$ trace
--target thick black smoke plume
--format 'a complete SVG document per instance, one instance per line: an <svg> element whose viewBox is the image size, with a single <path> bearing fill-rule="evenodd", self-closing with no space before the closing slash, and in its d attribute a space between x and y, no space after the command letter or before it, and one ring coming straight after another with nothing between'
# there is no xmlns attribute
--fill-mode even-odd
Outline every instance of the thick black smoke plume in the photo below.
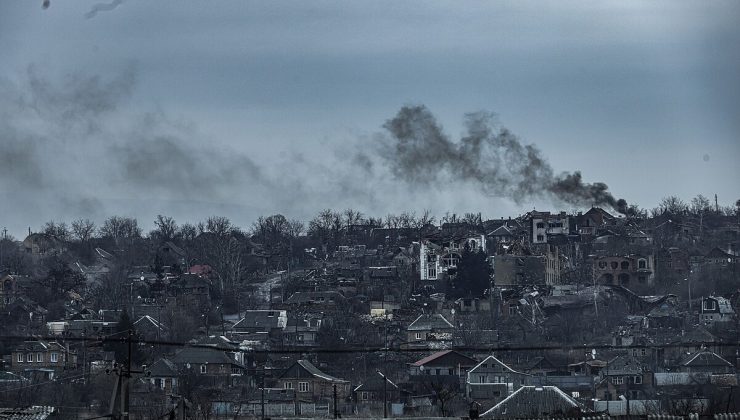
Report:
<svg viewBox="0 0 740 420"><path fill-rule="evenodd" d="M556 174L536 145L524 144L506 128L495 126L492 113L482 112L470 113L465 116L466 135L457 142L450 139L430 111L423 105L402 107L393 119L387 121L384 126L392 138L383 137L379 152L397 178L416 184L429 184L451 180L473 181L485 194L510 198L519 204L528 199L543 196L575 206L608 206L624 213L627 209L627 202L612 195L604 183L584 183L580 172Z"/></svg>

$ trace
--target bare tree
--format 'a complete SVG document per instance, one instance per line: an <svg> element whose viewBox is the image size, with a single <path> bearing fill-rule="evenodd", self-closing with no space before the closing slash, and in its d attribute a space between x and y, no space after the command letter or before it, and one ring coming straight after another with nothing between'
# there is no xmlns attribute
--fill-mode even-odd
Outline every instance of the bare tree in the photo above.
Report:
<svg viewBox="0 0 740 420"><path fill-rule="evenodd" d="M57 223L53 221L49 221L45 223L42 229L42 233L55 237L63 241L68 241L70 237L70 232L65 222L61 222Z"/></svg>
<svg viewBox="0 0 740 420"><path fill-rule="evenodd" d="M150 237L155 240L161 242L166 242L175 239L179 231L178 226L173 217L158 215L154 222L155 226L154 230L150 232Z"/></svg>
<svg viewBox="0 0 740 420"><path fill-rule="evenodd" d="M116 240L141 237L142 231L135 218L118 216L112 216L105 220L103 224L100 228L99 232L102 237L110 238Z"/></svg>
<svg viewBox="0 0 740 420"><path fill-rule="evenodd" d="M83 243L87 243L91 239L95 232L95 223L88 219L84 219L80 218L75 220L71 223L72 233L73 238Z"/></svg>
<svg viewBox="0 0 740 420"><path fill-rule="evenodd" d="M359 211L349 208L343 211L344 222L347 228L352 225L361 224L363 220L364 215Z"/></svg>

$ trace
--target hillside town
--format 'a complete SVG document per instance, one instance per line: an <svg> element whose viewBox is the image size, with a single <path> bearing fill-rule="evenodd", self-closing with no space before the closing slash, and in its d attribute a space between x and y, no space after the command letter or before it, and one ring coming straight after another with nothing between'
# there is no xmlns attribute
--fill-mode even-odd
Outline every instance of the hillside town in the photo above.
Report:
<svg viewBox="0 0 740 420"><path fill-rule="evenodd" d="M474 418L595 418L669 415L687 418L739 412L740 320L740 201L725 207L701 195L686 203L676 197L665 197L655 209L592 207L574 211L540 210L488 218L479 213L434 215L429 212L369 217L356 210L324 210L310 221L292 220L278 214L259 218L252 226L239 227L223 216L180 225L171 217L159 215L148 233L132 217L112 216L98 223L90 220L51 221L29 230L23 239L0 231L0 414L24 413L42 418L134 418L138 419L459 417Z"/></svg>

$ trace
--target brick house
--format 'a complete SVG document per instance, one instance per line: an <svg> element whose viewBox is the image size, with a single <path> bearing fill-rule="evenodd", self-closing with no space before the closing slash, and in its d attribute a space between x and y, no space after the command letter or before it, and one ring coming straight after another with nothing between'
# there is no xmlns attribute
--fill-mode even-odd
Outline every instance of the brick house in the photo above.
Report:
<svg viewBox="0 0 740 420"><path fill-rule="evenodd" d="M300 359L288 368L278 379L278 387L284 389L295 390L297 399L303 401L308 401L327 400L333 398L334 386L336 386L337 398L344 399L351 394L350 382L342 379L337 378L323 372L306 360Z"/></svg>
<svg viewBox="0 0 740 420"><path fill-rule="evenodd" d="M77 359L76 352L70 350L58 342L34 341L27 341L15 348L12 352L11 370L25 376L38 375L46 379L53 379L61 374L65 370L75 369L77 365Z"/></svg>

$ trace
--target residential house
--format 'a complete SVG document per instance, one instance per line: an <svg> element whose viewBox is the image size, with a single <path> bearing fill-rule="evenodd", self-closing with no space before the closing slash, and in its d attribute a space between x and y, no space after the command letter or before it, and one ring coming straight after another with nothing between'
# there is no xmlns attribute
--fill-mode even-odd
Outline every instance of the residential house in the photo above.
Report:
<svg viewBox="0 0 740 420"><path fill-rule="evenodd" d="M178 379L180 376L177 366L172 362L165 358L160 358L147 368L149 375L147 379L150 383L158 389L160 389L169 394L174 394L178 393Z"/></svg>
<svg viewBox="0 0 740 420"><path fill-rule="evenodd" d="M553 214L549 212L544 212L532 211L527 214L525 218L529 219L530 242L533 244L543 244L548 243L548 237L557 236L565 236L569 235L574 227L574 219L563 212L557 214Z"/></svg>
<svg viewBox="0 0 740 420"><path fill-rule="evenodd" d="M735 373L735 367L728 361L714 352L706 350L700 350L688 355L682 360L679 366L679 371L689 373L696 373L698 372L714 374L720 374Z"/></svg>
<svg viewBox="0 0 740 420"><path fill-rule="evenodd" d="M653 374L644 362L630 355L625 356L620 356L608 362L605 368L601 370L601 378L596 390L596 399L608 401L617 400L622 396L631 400L642 399L646 399L653 382Z"/></svg>
<svg viewBox="0 0 740 420"><path fill-rule="evenodd" d="M706 325L712 325L718 323L723 323L734 322L735 313L729 300L723 297L717 296L709 296L701 300L701 310L699 314L699 322Z"/></svg>
<svg viewBox="0 0 740 420"><path fill-rule="evenodd" d="M401 403L401 391L399 387L389 379L381 372L378 371L370 375L367 379L353 390L354 399L360 409L365 408L369 409L374 408L379 408L378 412L382 412L382 404L385 400L386 404Z"/></svg>
<svg viewBox="0 0 740 420"><path fill-rule="evenodd" d="M165 336L168 332L168 329L158 320L148 315L143 315L133 323L133 325L139 337L148 340L158 340Z"/></svg>
<svg viewBox="0 0 740 420"><path fill-rule="evenodd" d="M323 316L320 314L304 314L303 316L295 315L288 316L287 324L282 333L282 344L287 347L292 347L309 348L318 346L318 333L323 321Z"/></svg>
<svg viewBox="0 0 740 420"><path fill-rule="evenodd" d="M486 253L486 242L485 235L472 232L449 234L444 235L440 233L422 239L419 250L420 272L420 277L422 281L434 281L444 278L444 275L454 273L463 251L467 247L472 250L479 250Z"/></svg>
<svg viewBox="0 0 740 420"><path fill-rule="evenodd" d="M247 310L241 319L232 326L232 334L240 337L244 336L255 337L261 341L274 340L278 342L282 341L282 336L288 322L287 310Z"/></svg>
<svg viewBox="0 0 740 420"><path fill-rule="evenodd" d="M307 360L301 359L295 362L280 375L277 381L279 388L295 391L298 399L301 401L316 401L327 400L333 398L335 386L337 399L343 399L349 396L351 391L349 381L337 378L321 371Z"/></svg>
<svg viewBox="0 0 740 420"><path fill-rule="evenodd" d="M406 328L407 334L407 343L404 345L409 348L418 348L447 347L451 345L455 328L442 314L436 313L434 314L423 314L418 317Z"/></svg>
<svg viewBox="0 0 740 420"><path fill-rule="evenodd" d="M204 347L186 347L178 352L169 359L177 368L179 371L189 375L194 375L202 380L202 384L207 384L211 386L229 386L233 385L239 381L244 372L244 367L224 351L219 349Z"/></svg>
<svg viewBox="0 0 740 420"><path fill-rule="evenodd" d="M634 289L653 287L655 273L653 255L639 255L613 256L594 256L593 261L593 281L599 284L623 286L627 288Z"/></svg>
<svg viewBox="0 0 740 420"><path fill-rule="evenodd" d="M428 392L428 388L438 386L444 386L454 390L464 389L467 373L470 369L478 364L476 360L463 354L453 350L445 350L430 355L415 362L410 365L409 374L409 381L414 384L417 391Z"/></svg>
<svg viewBox="0 0 740 420"><path fill-rule="evenodd" d="M579 212L576 218L576 231L579 235L588 237L589 236L595 236L598 232L599 229L606 225L612 224L616 221L616 217L602 209L597 207L592 207L590 210L583 214Z"/></svg>
<svg viewBox="0 0 740 420"><path fill-rule="evenodd" d="M573 398L555 386L523 386L489 410L483 413L480 417L487 418L507 419L548 418L580 418L583 413L589 411Z"/></svg>
<svg viewBox="0 0 740 420"><path fill-rule="evenodd" d="M56 237L55 236L43 233L31 233L23 240L22 247L26 252L35 256L52 255L57 255L66 251L66 246L63 241Z"/></svg>
<svg viewBox="0 0 740 420"><path fill-rule="evenodd" d="M34 341L27 341L15 348L12 352L12 360L11 370L27 377L35 376L50 380L59 376L63 371L77 368L77 354L58 342L54 341L51 342L47 341L36 340Z"/></svg>
<svg viewBox="0 0 740 420"><path fill-rule="evenodd" d="M491 355L468 371L466 383L466 396L482 405L484 407L491 407L510 395L517 389L525 384L525 374L515 371L492 355Z"/></svg>

